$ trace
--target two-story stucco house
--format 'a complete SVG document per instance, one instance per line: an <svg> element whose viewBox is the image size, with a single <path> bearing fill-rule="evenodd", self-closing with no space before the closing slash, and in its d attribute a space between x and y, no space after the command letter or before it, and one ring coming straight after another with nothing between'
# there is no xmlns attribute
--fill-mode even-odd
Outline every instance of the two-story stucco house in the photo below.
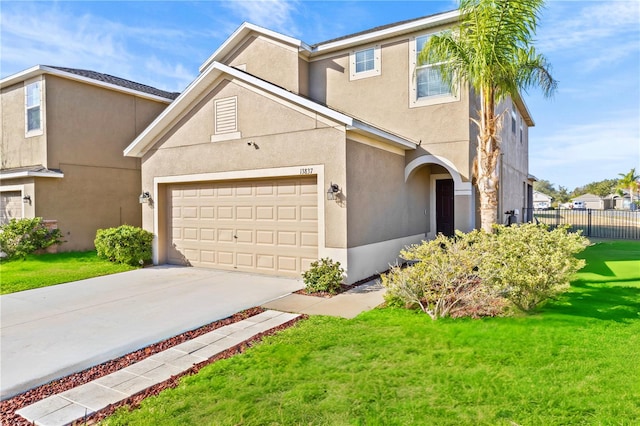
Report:
<svg viewBox="0 0 640 426"><path fill-rule="evenodd" d="M141 225L141 209L138 199L140 192L140 159L123 157L122 151L177 95L109 75L83 70L46 66L36 66L0 80L1 140L0 196L1 200L0 215L3 224L13 218L43 217L61 230L66 241L59 250L92 250L96 229L124 224Z"/></svg>
<svg viewBox="0 0 640 426"><path fill-rule="evenodd" d="M125 149L125 155L142 160L142 190L150 194L149 203L143 206L143 227L155 233L154 262L183 264L297 277L313 260L327 256L343 263L349 283L388 269L404 246L434 237L438 233L452 234L455 229L467 231L479 226L478 198L471 179L477 131L470 119L475 116L479 104L466 86L452 89L443 85L434 67L416 63L417 54L429 36L457 22L457 10L382 27L313 45L245 22L202 64L199 75L182 94ZM500 211L530 208L532 192L528 171L528 128L534 124L524 102L518 98L500 104L503 114Z"/></svg>

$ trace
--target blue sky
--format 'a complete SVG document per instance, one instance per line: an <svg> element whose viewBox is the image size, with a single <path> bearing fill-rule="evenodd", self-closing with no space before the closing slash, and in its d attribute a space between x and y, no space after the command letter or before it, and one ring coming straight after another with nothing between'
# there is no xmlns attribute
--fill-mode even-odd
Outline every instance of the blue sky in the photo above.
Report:
<svg viewBox="0 0 640 426"><path fill-rule="evenodd" d="M0 5L0 76L5 77L38 64L53 65L89 69L114 75L172 91L181 91L196 77L199 67L242 22L247 21L300 39L311 44L393 22L455 9L456 1L181 1L91 2L87 1L17 2L1 0ZM530 134L530 174L568 189L628 172L633 167L640 172L640 1L549 1L541 19L536 45L553 66L553 75L559 82L559 90L552 100L543 99L535 89L524 96L536 123Z"/></svg>

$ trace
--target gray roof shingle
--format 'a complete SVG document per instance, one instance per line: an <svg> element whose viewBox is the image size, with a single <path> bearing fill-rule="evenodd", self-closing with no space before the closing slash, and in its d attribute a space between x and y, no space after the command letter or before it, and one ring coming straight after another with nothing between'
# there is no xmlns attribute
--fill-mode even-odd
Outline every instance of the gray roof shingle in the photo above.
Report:
<svg viewBox="0 0 640 426"><path fill-rule="evenodd" d="M121 78L110 75L89 70L78 69L54 66L47 66L47 67L74 74L95 80L119 86L125 88L173 100L179 96L180 92L170 92L162 90L146 85Z"/></svg>
<svg viewBox="0 0 640 426"><path fill-rule="evenodd" d="M410 19L383 25L362 31L343 36L336 38L317 43L310 47L315 48L321 45L327 44L351 38L370 33L372 33L397 26L432 17L451 12L450 11L443 12Z"/></svg>

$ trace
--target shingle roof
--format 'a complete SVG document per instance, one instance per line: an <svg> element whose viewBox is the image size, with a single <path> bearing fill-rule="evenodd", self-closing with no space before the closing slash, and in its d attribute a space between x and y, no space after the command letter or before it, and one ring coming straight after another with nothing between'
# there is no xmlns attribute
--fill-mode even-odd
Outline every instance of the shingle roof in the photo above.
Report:
<svg viewBox="0 0 640 426"><path fill-rule="evenodd" d="M321 45L326 44L332 43L338 41L355 37L366 34L372 33L394 27L428 18L436 16L447 13L451 13L448 10L447 12L443 12L410 19L380 26L369 29L355 33L324 41L313 45L310 47L315 48Z"/></svg>
<svg viewBox="0 0 640 426"><path fill-rule="evenodd" d="M162 90L146 85L121 78L110 75L89 70L78 69L54 66L47 66L47 67L74 74L84 77L103 82L115 85L129 89L169 99L176 99L180 93L178 92L170 92Z"/></svg>

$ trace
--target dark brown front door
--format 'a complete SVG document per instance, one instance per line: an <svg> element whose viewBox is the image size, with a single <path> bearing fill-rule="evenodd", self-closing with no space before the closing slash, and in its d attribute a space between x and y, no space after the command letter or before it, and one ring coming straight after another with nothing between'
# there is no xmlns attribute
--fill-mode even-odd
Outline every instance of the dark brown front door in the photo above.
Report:
<svg viewBox="0 0 640 426"><path fill-rule="evenodd" d="M436 232L441 233L447 236L452 236L454 233L454 183L452 179L444 179L442 180L436 180Z"/></svg>

